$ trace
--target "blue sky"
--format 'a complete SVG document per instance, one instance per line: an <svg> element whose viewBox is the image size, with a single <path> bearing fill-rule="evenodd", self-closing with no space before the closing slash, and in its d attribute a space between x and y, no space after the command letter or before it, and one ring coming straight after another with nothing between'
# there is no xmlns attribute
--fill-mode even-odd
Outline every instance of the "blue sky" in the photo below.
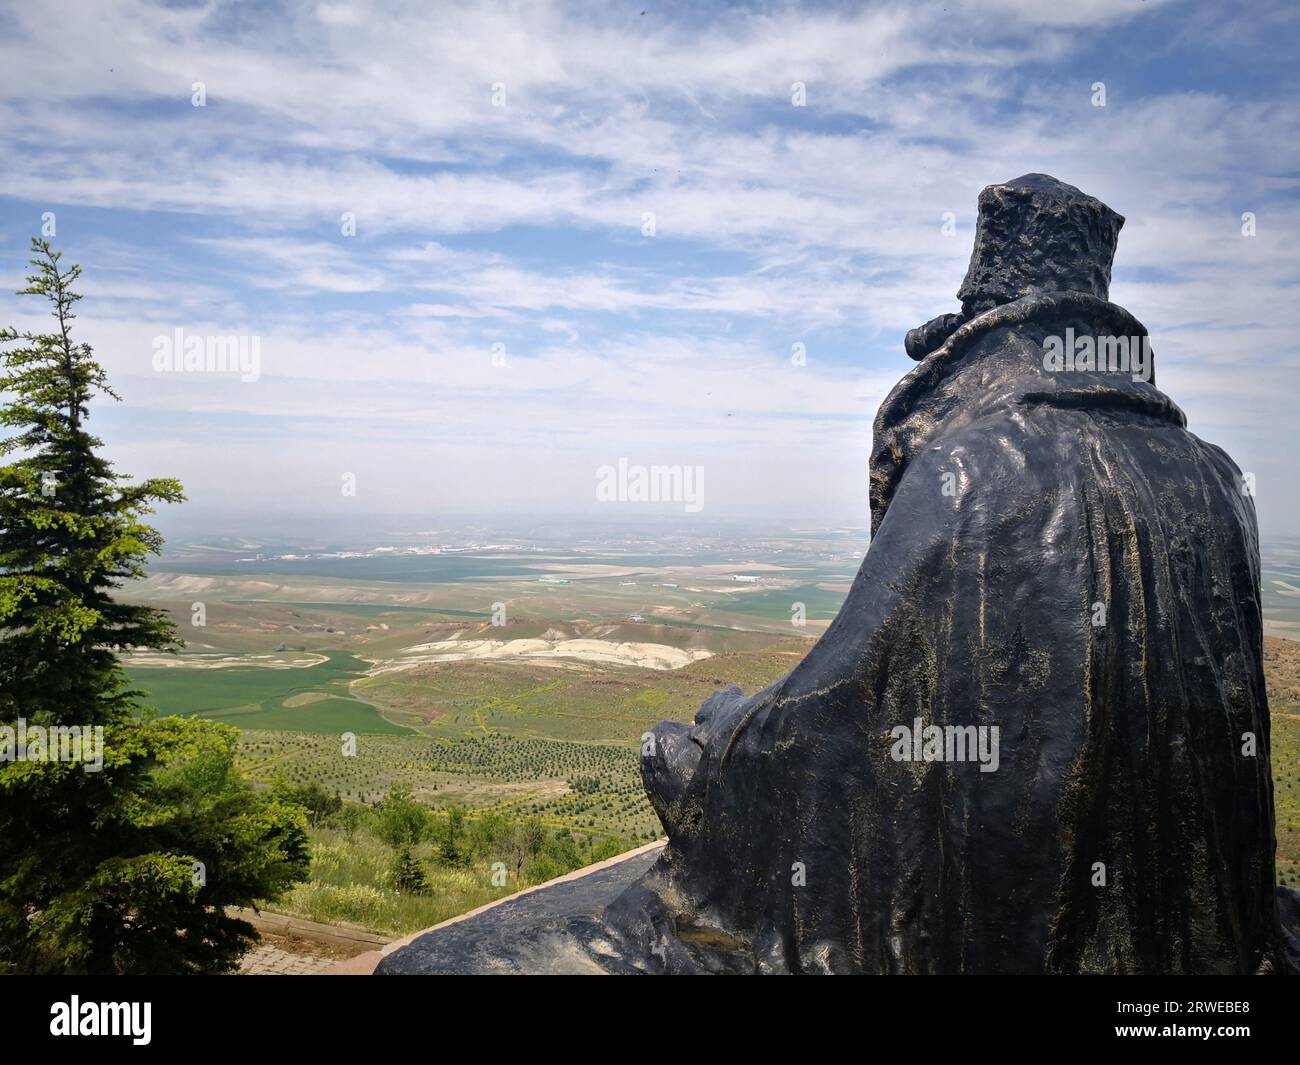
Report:
<svg viewBox="0 0 1300 1065"><path fill-rule="evenodd" d="M58 3L7 5L0 23L0 287L20 287L29 239L52 211L58 247L85 268L80 335L94 345L125 402L98 410L95 423L125 471L181 476L196 510L282 513L595 511L595 469L618 462L705 466L708 514L737 505L793 515L865 514L870 426L881 397L911 365L900 344L905 330L950 309L969 256L978 189L1031 171L1049 172L1100 197L1125 216L1111 294L1151 329L1160 384L1187 411L1193 432L1224 447L1255 477L1265 533L1300 532L1295 486L1300 146L1296 5L1131 1L782 5L618 4ZM153 338L174 331L259 337L261 377L153 372ZM33 322L31 301L1 297L0 317L16 325ZM340 496L342 473L356 474L356 498ZM1256 215L1256 236L1240 232L1245 211ZM192 106L193 83L202 82L207 105ZM806 345L806 366L791 362L793 344Z"/></svg>

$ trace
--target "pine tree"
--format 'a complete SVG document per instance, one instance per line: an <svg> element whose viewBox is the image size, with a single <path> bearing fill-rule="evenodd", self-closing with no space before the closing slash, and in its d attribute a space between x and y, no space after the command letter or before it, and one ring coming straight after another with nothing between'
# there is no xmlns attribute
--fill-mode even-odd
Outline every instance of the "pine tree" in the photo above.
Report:
<svg viewBox="0 0 1300 1065"><path fill-rule="evenodd" d="M90 402L98 393L116 399L88 345L74 343L70 334L78 295L71 288L81 269L60 270L60 256L44 240L32 239L34 273L20 294L41 296L50 302L58 330L48 333L0 329L0 343L17 343L4 352L0 391L16 397L0 413L0 426L16 432L0 441L0 457L22 452L25 456L0 468L0 622L6 629L0 648L0 718L20 716L39 721L50 715L83 724L105 724L120 720L133 701L114 653L126 649L174 650L177 646L174 627L163 611L120 603L111 594L123 581L144 576L145 559L161 547L161 536L142 521L153 503L182 501L181 486L173 479L155 479L131 486L96 451L103 443L85 429Z"/></svg>
<svg viewBox="0 0 1300 1065"><path fill-rule="evenodd" d="M0 468L0 971L129 972L174 973L230 970L255 938L251 925L225 916L225 907L274 898L306 875L306 811L299 806L252 793L234 768L235 729L213 723L176 718L142 719L117 655L134 648L173 652L180 644L165 612L122 602L118 595L161 547L160 535L143 521L155 504L183 499L178 482L162 478L131 485L98 453L102 443L84 428L95 396L115 397L89 346L71 340L79 268L60 269L60 256L43 241L32 241L34 273L21 293L47 299L58 329L50 333L0 329L0 390L7 398L0 425L14 434L0 440L0 456L15 458ZM18 727L103 729L102 764L41 759L15 741Z"/></svg>
<svg viewBox="0 0 1300 1065"><path fill-rule="evenodd" d="M397 890L405 893L418 895L427 894L429 887L427 877L421 864L415 856L409 844L403 844L396 847L392 872L392 883Z"/></svg>

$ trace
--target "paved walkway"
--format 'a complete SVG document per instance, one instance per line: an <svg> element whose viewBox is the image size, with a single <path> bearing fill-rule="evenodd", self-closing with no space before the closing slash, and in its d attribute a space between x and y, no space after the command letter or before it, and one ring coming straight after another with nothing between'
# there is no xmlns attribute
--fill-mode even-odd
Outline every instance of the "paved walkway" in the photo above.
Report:
<svg viewBox="0 0 1300 1065"><path fill-rule="evenodd" d="M240 972L243 975L309 975L317 973L335 964L337 959L301 954L291 953L277 947L264 944L249 952L243 959Z"/></svg>

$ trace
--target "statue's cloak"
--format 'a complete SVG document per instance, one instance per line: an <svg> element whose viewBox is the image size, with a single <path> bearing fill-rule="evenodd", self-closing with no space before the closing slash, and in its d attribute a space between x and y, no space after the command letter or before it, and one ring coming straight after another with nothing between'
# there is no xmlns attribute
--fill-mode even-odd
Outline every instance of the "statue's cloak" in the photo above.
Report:
<svg viewBox="0 0 1300 1065"><path fill-rule="evenodd" d="M785 678L749 699L733 687L710 699L692 725L661 723L642 761L646 784L671 839L656 867L608 910L627 950L659 971L1252 973L1290 967L1274 894L1274 831L1268 712L1263 671L1259 554L1252 492L1227 454L1186 431L1183 413L1149 381L1116 372L1054 372L1043 367L1046 337L1146 337L1129 312L1091 293L1036 292L969 316L892 391L877 415L871 475L872 542L841 612L804 661ZM913 728L921 724L998 728L997 771L983 772L979 761L900 760L895 727Z"/></svg>

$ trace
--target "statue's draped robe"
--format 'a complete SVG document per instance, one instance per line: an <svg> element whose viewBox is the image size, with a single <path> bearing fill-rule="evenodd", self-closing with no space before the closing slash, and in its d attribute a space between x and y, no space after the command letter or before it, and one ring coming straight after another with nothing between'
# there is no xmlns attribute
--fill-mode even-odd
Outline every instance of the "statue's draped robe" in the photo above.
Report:
<svg viewBox="0 0 1300 1065"><path fill-rule="evenodd" d="M693 727L663 723L643 770L671 840L655 870L609 910L642 955L671 971L716 968L817 972L1256 972L1284 964L1275 904L1269 726L1263 671L1259 559L1253 499L1228 455L1187 432L1182 412L1151 384L1122 373L1048 372L1043 365L1045 336L1145 336L1129 312L1094 296L1068 292L1034 295L993 308L963 324L896 387L878 412L871 476L872 541L849 595L834 623L794 672L751 699L730 688L706 703ZM891 729L923 725L998 726L1000 765L894 760Z"/></svg>

